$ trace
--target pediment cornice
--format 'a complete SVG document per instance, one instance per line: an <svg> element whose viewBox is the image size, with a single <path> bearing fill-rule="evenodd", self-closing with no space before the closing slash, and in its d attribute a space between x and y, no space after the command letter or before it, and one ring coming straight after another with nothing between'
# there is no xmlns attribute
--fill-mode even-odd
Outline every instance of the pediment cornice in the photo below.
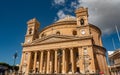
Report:
<svg viewBox="0 0 120 75"><path fill-rule="evenodd" d="M46 44L57 43L62 42L66 42L70 41L79 40L83 39L92 38L92 36L80 37L74 36L60 35L52 35L48 36L34 40L33 42L28 44L24 44L23 46L32 45L43 44L41 45Z"/></svg>
<svg viewBox="0 0 120 75"><path fill-rule="evenodd" d="M77 38L79 37L70 36L62 35L49 35L51 36L47 36L36 40L31 43L44 43L42 42L47 43L51 43L49 42L53 43L51 42L57 42L70 40Z"/></svg>

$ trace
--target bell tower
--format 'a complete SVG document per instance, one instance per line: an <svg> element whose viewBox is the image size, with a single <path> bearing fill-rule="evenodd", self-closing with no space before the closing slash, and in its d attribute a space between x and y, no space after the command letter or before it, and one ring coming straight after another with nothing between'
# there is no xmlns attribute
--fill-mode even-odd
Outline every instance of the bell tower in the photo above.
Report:
<svg viewBox="0 0 120 75"><path fill-rule="evenodd" d="M84 25L88 25L88 8L81 7L75 11L77 20L77 25L80 26Z"/></svg>
<svg viewBox="0 0 120 75"><path fill-rule="evenodd" d="M36 20L38 19L34 18L32 19L27 22L27 30L25 38L25 43L30 43L34 40L38 38L38 33L40 25L40 23Z"/></svg>

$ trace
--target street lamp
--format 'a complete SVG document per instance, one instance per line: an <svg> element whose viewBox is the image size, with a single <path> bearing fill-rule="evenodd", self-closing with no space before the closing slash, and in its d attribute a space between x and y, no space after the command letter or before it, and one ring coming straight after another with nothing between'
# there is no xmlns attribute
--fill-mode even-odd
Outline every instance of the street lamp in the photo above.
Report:
<svg viewBox="0 0 120 75"><path fill-rule="evenodd" d="M16 51L13 56L14 61L13 66L13 72L15 69L14 68L16 60L16 59L18 56L18 55L17 51Z"/></svg>

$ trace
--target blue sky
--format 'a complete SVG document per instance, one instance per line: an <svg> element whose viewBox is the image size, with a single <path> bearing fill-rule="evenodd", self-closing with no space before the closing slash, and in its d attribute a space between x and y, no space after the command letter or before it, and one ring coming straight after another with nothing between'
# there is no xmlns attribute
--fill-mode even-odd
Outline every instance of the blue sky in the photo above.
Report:
<svg viewBox="0 0 120 75"><path fill-rule="evenodd" d="M17 64L21 63L20 62L21 57L22 49L21 43L24 42L24 39L26 32L27 25L26 22L31 19L35 17L36 17L41 24L40 29L44 28L46 26L51 24L55 21L64 17L69 14L70 15L75 16L74 11L77 8L81 6L84 6L89 8L89 15L92 15L88 17L90 18L89 22L96 25L97 26L101 29L103 33L102 38L104 47L108 50L112 50L114 49L112 45L112 39L113 37L116 45L116 49L120 47L120 42L119 44L118 38L116 34L114 25L116 24L117 25L119 30L120 30L119 20L120 20L119 12L120 13L119 8L117 8L118 4L120 4L120 1L116 0L115 1L113 0L110 2L106 0L106 2L103 0L100 1L98 6L97 4L95 8L94 8L93 4L96 3L98 3L94 0L72 0L32 0L1 0L0 3L0 62L4 62L8 63L12 65L13 63L13 55L16 51L17 49L18 53L18 57L16 63ZM102 1L104 1L104 4L107 4L107 6L101 5L103 4ZM110 10L112 11L113 10L118 12L109 12ZM107 8L109 8L105 11L103 11ZM113 9L116 8L117 10ZM101 7L105 6L104 7L104 8ZM111 15L111 17L108 16ZM112 19L112 23L111 21ZM104 19L106 20L103 20Z"/></svg>

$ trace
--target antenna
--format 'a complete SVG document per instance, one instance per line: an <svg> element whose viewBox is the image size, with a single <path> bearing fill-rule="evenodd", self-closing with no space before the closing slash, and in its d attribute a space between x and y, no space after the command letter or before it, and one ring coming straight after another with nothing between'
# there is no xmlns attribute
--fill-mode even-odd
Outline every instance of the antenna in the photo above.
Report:
<svg viewBox="0 0 120 75"><path fill-rule="evenodd" d="M116 25L115 26L118 37L120 43L120 37L118 29Z"/></svg>
<svg viewBox="0 0 120 75"><path fill-rule="evenodd" d="M116 49L116 45L115 47L114 39L112 37L112 41L113 45L115 51Z"/></svg>

